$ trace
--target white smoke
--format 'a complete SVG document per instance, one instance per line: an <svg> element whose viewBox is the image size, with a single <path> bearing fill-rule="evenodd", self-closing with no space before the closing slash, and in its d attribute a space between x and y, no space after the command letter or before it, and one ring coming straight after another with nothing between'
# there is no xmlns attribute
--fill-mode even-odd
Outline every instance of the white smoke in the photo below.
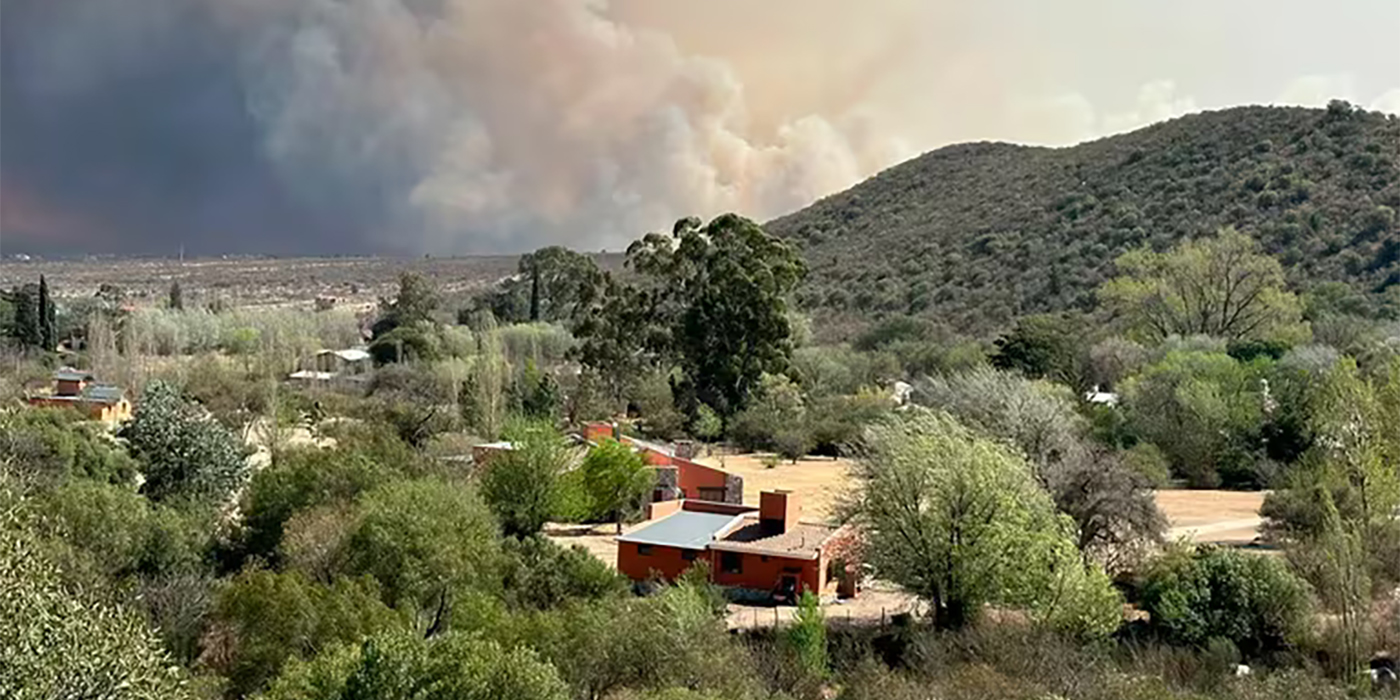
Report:
<svg viewBox="0 0 1400 700"><path fill-rule="evenodd" d="M666 227L678 216L736 211L760 220L795 209L849 185L908 154L898 141L878 137L859 113L838 120L812 115L788 121L763 142L752 137L743 86L726 63L685 53L664 33L625 26L605 15L606 5L586 0L307 0L238 0L220 11L225 22L250 39L243 61L252 112L265 125L267 154L279 164L287 186L327 207L349 190L390 206L403 249L440 252L522 249L562 239L579 248L618 247L646 231Z"/></svg>

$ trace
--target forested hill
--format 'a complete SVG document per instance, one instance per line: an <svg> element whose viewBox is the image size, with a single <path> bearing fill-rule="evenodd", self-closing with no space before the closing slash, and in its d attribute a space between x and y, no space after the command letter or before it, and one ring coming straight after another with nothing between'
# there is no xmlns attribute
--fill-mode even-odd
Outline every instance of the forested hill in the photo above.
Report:
<svg viewBox="0 0 1400 700"><path fill-rule="evenodd" d="M1059 149L976 142L939 149L894 167L858 185L766 225L769 231L800 242L811 271L800 296L805 306L863 316L909 313L933 317L961 331L987 333L1024 314L1092 306L1094 288L1112 272L1115 256L1146 241L1161 250L1176 241L1231 225L1257 238L1288 267L1292 283L1302 289L1319 280L1342 280L1373 294L1400 283L1400 119L1334 102L1328 109L1243 107L1182 117L1125 134Z"/></svg>

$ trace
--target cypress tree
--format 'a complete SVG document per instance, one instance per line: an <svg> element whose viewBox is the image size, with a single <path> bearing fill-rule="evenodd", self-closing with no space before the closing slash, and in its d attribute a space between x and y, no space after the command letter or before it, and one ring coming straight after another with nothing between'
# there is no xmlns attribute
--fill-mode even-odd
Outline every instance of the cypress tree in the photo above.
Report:
<svg viewBox="0 0 1400 700"><path fill-rule="evenodd" d="M15 289L11 292L10 299L14 309L12 336L23 346L28 347L38 346L42 341L36 301L36 293L33 289L33 285L27 285Z"/></svg>
<svg viewBox="0 0 1400 700"><path fill-rule="evenodd" d="M170 309L175 310L183 310L183 299L182 290L177 279L172 284L169 291L169 300L168 304Z"/></svg>
<svg viewBox="0 0 1400 700"><path fill-rule="evenodd" d="M57 344L56 331L56 313L50 295L45 276L41 275L38 291L37 311L38 315L38 330L39 344L46 351L55 349Z"/></svg>

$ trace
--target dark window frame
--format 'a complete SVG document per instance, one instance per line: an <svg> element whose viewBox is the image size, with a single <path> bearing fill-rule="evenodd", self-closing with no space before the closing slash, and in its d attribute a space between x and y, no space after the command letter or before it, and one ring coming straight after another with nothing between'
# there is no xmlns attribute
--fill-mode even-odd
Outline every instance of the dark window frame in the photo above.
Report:
<svg viewBox="0 0 1400 700"><path fill-rule="evenodd" d="M720 567L722 572L730 574L743 574L743 554L736 552L722 551L720 559Z"/></svg>
<svg viewBox="0 0 1400 700"><path fill-rule="evenodd" d="M653 545L649 544L637 544L637 551L640 556L651 556L653 553Z"/></svg>

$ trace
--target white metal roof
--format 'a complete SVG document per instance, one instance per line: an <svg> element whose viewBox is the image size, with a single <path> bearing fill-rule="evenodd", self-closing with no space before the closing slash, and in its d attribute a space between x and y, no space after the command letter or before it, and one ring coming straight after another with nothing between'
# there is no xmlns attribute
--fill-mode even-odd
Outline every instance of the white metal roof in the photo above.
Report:
<svg viewBox="0 0 1400 700"><path fill-rule="evenodd" d="M616 539L620 542L669 546L690 549L704 549L741 520L744 516L681 510Z"/></svg>

